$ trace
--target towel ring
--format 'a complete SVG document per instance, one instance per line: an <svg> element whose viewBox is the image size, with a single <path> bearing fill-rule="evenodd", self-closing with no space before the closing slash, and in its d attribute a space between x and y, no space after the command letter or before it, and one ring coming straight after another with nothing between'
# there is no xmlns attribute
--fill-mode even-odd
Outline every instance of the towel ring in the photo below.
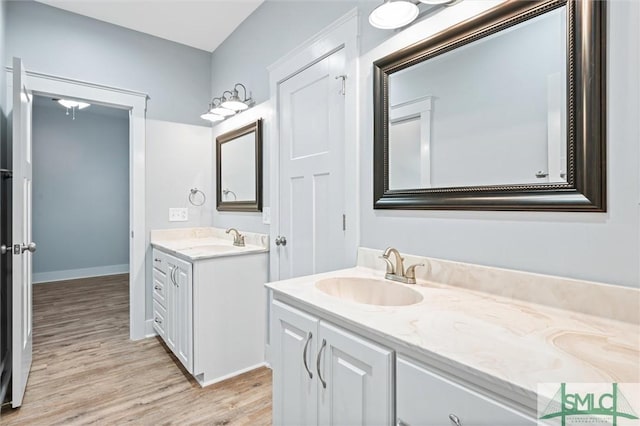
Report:
<svg viewBox="0 0 640 426"><path fill-rule="evenodd" d="M200 190L196 188L190 189L190 193L188 198L190 203L195 206L203 206L206 201L206 196L203 191ZM198 203L198 202L194 201L194 200L199 192L202 196L202 201Z"/></svg>

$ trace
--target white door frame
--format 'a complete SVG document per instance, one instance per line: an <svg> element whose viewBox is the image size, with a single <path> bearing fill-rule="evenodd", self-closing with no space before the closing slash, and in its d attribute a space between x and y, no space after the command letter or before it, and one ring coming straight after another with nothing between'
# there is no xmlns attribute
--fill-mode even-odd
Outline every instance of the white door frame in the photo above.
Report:
<svg viewBox="0 0 640 426"><path fill-rule="evenodd" d="M147 337L146 310L145 256L146 252L145 239L145 124L147 94L34 72L27 71L28 85L35 95L46 95L84 99L94 103L126 109L130 111L129 155L130 167L129 187L130 191L130 226L129 265L129 303L130 307L129 320L130 339L137 340ZM12 69L7 69L9 82L12 75Z"/></svg>
<svg viewBox="0 0 640 426"><path fill-rule="evenodd" d="M355 8L267 68L269 72L270 88L270 100L276 113L271 127L270 148L270 210L271 214L270 241L270 282L280 279L279 254L274 238L280 233L279 195L280 171L279 151L280 132L277 114L280 104L278 97L280 84L341 47L346 51L345 134L345 161L344 165L346 226L344 254L346 262L355 265L359 237L359 162L358 151L359 139L358 118L360 113L358 104L359 92L359 85L357 81L359 73L358 42L359 27L358 10Z"/></svg>

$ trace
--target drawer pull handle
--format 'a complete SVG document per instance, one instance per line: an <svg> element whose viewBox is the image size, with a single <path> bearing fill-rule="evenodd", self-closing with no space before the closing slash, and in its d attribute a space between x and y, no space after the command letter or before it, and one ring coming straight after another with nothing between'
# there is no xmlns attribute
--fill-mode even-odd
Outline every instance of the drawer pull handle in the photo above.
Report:
<svg viewBox="0 0 640 426"><path fill-rule="evenodd" d="M321 375L320 368L322 351L323 351L326 345L326 340L324 339L323 338L320 350L318 352L316 363L316 367L318 375L318 377L324 389L326 389L327 384Z"/></svg>
<svg viewBox="0 0 640 426"><path fill-rule="evenodd" d="M162 287L158 285L156 285L154 286L155 290L161 291L162 289Z"/></svg>
<svg viewBox="0 0 640 426"><path fill-rule="evenodd" d="M309 331L307 340L304 346L303 353L303 363L306 370L311 380L313 377L312 373L309 369L307 363L307 353L309 344L312 338L312 333L310 332Z"/></svg>
<svg viewBox="0 0 640 426"><path fill-rule="evenodd" d="M158 324L162 324L162 321L160 319L156 318L155 317L154 322Z"/></svg>
<svg viewBox="0 0 640 426"><path fill-rule="evenodd" d="M449 418L453 426L462 426L462 423L458 417L455 414L451 414L450 413Z"/></svg>

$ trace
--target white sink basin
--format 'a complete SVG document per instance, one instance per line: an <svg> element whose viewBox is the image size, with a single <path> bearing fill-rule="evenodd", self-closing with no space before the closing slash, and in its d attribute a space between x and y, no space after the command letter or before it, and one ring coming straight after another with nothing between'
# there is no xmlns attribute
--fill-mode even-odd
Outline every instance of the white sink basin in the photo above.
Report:
<svg viewBox="0 0 640 426"><path fill-rule="evenodd" d="M401 306L412 305L421 302L423 298L422 294L412 289L399 284L383 280L365 278L345 277L338 277L319 280L315 285L319 290L331 296L350 301L363 304L383 306Z"/></svg>

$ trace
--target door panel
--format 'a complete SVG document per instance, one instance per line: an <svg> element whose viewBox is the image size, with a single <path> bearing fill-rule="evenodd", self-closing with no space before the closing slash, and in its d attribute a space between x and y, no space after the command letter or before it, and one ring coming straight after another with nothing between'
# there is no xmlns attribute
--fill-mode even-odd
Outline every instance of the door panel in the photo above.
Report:
<svg viewBox="0 0 640 426"><path fill-rule="evenodd" d="M342 222L344 211L344 125L345 103L340 76L345 72L345 53L343 48L314 63L309 65L279 85L280 173L279 230L287 239L287 246L279 246L280 279L284 279L344 268L345 238Z"/></svg>
<svg viewBox="0 0 640 426"><path fill-rule="evenodd" d="M31 365L32 355L32 250L24 250L32 241L32 168L31 127L32 95L27 86L26 72L20 59L14 58L13 65L12 93L10 109L12 116L13 183L13 213L13 240L12 317L13 338L12 347L12 407L19 407L22 403Z"/></svg>
<svg viewBox="0 0 640 426"><path fill-rule="evenodd" d="M313 425L317 423L317 381L315 367L315 361L318 319L278 302L274 301L272 305L272 320L273 370L273 424L298 426ZM306 356L306 363L312 375L311 378L304 365L305 346L307 346Z"/></svg>
<svg viewBox="0 0 640 426"><path fill-rule="evenodd" d="M374 425L391 424L393 416L393 378L392 374L393 352L387 349L321 321L319 328L319 345L326 341L326 347L321 352L321 367L322 377L326 384L326 388L320 387L319 404L319 424L324 425Z"/></svg>
<svg viewBox="0 0 640 426"><path fill-rule="evenodd" d="M176 288L177 323L176 344L175 354L189 372L193 372L193 359L192 355L193 351L193 330L192 323L193 319L192 312L192 276L191 265L187 266L179 266L175 274L177 287Z"/></svg>
<svg viewBox="0 0 640 426"><path fill-rule="evenodd" d="M167 304L166 308L167 312L166 325L165 329L166 335L166 339L165 341L168 347L174 352L176 347L176 338L178 329L177 322L177 305L178 291L175 279L175 274L177 271L177 267L171 259L167 259L167 272L165 288L166 290Z"/></svg>

